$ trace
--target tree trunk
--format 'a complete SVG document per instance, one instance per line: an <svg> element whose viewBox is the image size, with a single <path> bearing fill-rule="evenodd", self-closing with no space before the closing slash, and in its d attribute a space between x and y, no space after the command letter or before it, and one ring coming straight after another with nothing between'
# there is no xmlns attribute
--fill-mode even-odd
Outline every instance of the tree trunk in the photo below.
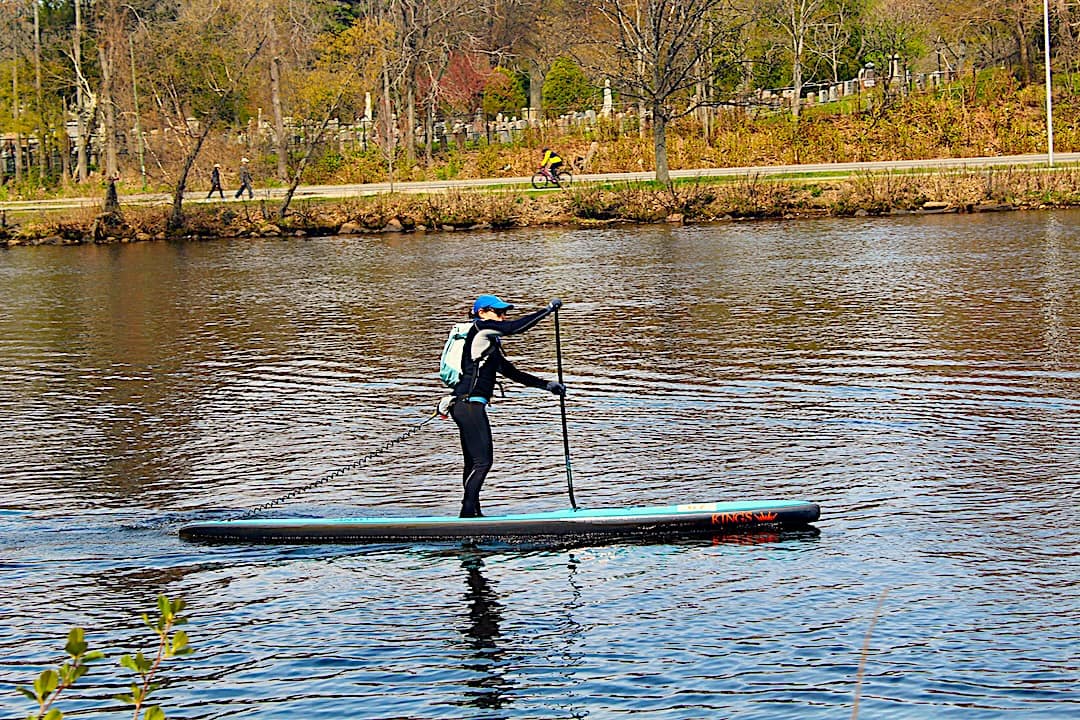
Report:
<svg viewBox="0 0 1080 720"><path fill-rule="evenodd" d="M531 61L529 64L529 89L530 121L539 121L542 117L542 91L544 79L544 73L539 61Z"/></svg>
<svg viewBox="0 0 1080 720"><path fill-rule="evenodd" d="M276 53L276 32L271 31L272 52L273 56L270 63L270 78L271 100L276 140L277 168L278 179L284 182L288 180L288 167L287 162L288 144L285 132L281 96L281 60Z"/></svg>
<svg viewBox="0 0 1080 720"><path fill-rule="evenodd" d="M88 152L87 124L81 109L81 101L76 100L80 106L76 111L76 125L77 129L76 150L76 163L75 176L76 182L81 184L87 182L89 169Z"/></svg>
<svg viewBox="0 0 1080 720"><path fill-rule="evenodd" d="M147 186L144 140L141 124L141 120L135 60L133 39L129 34L129 55L131 67L131 89L133 101L135 131L140 175L141 179L141 186L144 192Z"/></svg>
<svg viewBox="0 0 1080 720"><path fill-rule="evenodd" d="M700 106L696 111L701 127L703 138L708 142L711 136L711 112L712 108L709 102L710 98L706 80L702 78L696 84L696 95Z"/></svg>
<svg viewBox="0 0 1080 720"><path fill-rule="evenodd" d="M801 52L796 52L793 59L792 72L793 95L792 98L792 118L797 121L799 119L801 110L801 95L803 87Z"/></svg>
<svg viewBox="0 0 1080 720"><path fill-rule="evenodd" d="M670 184L666 142L666 131L667 119L660 104L653 104L653 138L655 157L655 175L656 181L666 186Z"/></svg>
<svg viewBox="0 0 1080 720"><path fill-rule="evenodd" d="M1034 75L1034 70L1031 57L1030 48L1027 35L1027 31L1019 10L1017 10L1017 14L1014 25L1014 31L1020 57L1021 80L1026 85L1030 84Z"/></svg>
<svg viewBox="0 0 1080 720"><path fill-rule="evenodd" d="M62 119L59 130L60 135L59 142L59 150L61 158L61 165L62 185L65 189L70 186L71 176L70 158L71 156L71 144L66 123L62 121L67 118L69 110L67 99L65 97L62 104L63 110Z"/></svg>
<svg viewBox="0 0 1080 720"><path fill-rule="evenodd" d="M414 72L411 72L408 81L408 85L406 89L406 126L403 135L403 142L405 143L406 157L407 162L411 166L415 164L415 151L416 105L415 100L416 90L416 84Z"/></svg>
<svg viewBox="0 0 1080 720"><path fill-rule="evenodd" d="M119 215L121 210L118 193L116 187L116 182L114 178L110 177L107 182L105 199L103 206L103 213L111 215Z"/></svg>
<svg viewBox="0 0 1080 720"><path fill-rule="evenodd" d="M390 91L389 70L384 67L383 76L383 107L382 111L384 132L383 147L388 165L388 176L390 191L393 192L394 172L394 159L396 148L395 125L393 121Z"/></svg>
<svg viewBox="0 0 1080 720"><path fill-rule="evenodd" d="M173 195L173 199L170 214L167 221L167 231L172 232L178 231L183 227L184 221L182 206L184 194L186 190L186 181L205 140L213 126L213 122L208 121L203 124L203 130L197 138L195 145L185 158Z"/></svg>
<svg viewBox="0 0 1080 720"><path fill-rule="evenodd" d="M75 20L73 39L73 55L76 77L76 113L78 137L77 142L77 181L82 184L88 179L88 156L87 149L88 141L84 103L85 103L81 62L82 28L81 2L74 2Z"/></svg>
<svg viewBox="0 0 1080 720"><path fill-rule="evenodd" d="M12 62L12 108L15 133L14 152L14 157L15 183L21 183L22 179L23 154L22 151L22 136L19 130L19 106L18 67L18 57Z"/></svg>
<svg viewBox="0 0 1080 720"><path fill-rule="evenodd" d="M104 173L107 178L115 178L118 174L118 156L116 144L115 119L115 106L113 100L113 73L111 40L105 40L98 46L100 66L102 75L100 95L100 106L102 110L102 130L104 137Z"/></svg>
<svg viewBox="0 0 1080 720"><path fill-rule="evenodd" d="M425 115L425 161L428 168L433 164L434 121L435 117L434 98L427 103Z"/></svg>
<svg viewBox="0 0 1080 720"><path fill-rule="evenodd" d="M39 14L40 10L39 3L33 3L34 19L34 56L35 78L36 108L38 119L38 125L36 134L38 142L38 153L39 181L43 182L47 174L49 152L47 146L44 128L44 119L45 115L44 108L42 84L41 49L40 21Z"/></svg>

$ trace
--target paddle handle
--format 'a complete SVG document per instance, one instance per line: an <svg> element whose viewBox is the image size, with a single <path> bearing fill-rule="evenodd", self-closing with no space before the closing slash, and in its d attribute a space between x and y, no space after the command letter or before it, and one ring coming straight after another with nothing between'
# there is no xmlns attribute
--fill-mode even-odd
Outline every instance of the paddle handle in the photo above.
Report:
<svg viewBox="0 0 1080 720"><path fill-rule="evenodd" d="M559 395L562 428L562 432L568 493L571 506L574 510L578 509L574 493L567 423L565 393ZM554 309L555 334L557 357L557 365L558 381L562 385L564 381L559 316L558 309Z"/></svg>

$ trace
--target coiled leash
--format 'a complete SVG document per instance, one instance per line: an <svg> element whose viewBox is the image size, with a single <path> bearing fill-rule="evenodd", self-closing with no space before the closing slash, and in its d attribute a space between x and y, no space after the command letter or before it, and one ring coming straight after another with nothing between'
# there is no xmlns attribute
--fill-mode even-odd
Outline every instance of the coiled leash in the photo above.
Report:
<svg viewBox="0 0 1080 720"><path fill-rule="evenodd" d="M277 498L245 511L238 515L229 519L230 521L249 519L256 515L272 508L276 507L329 483L346 474L360 469L373 459L384 453L400 443L410 438L431 421L440 416L444 417L438 407L430 415L420 422L413 425L394 438L386 441L349 465L338 468L332 471L327 475L306 485L296 488Z"/></svg>

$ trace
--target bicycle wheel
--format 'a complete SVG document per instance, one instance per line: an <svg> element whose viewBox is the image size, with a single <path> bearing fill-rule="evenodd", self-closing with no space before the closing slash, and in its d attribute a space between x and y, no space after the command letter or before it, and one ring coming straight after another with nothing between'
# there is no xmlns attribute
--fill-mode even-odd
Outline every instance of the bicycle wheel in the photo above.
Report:
<svg viewBox="0 0 1080 720"><path fill-rule="evenodd" d="M548 178L542 173L538 172L533 175L531 180L532 186L536 189L541 189L545 187L548 183Z"/></svg>
<svg viewBox="0 0 1080 720"><path fill-rule="evenodd" d="M573 178L571 172L563 170L558 173L557 178L557 184L561 187L569 187L572 183Z"/></svg>

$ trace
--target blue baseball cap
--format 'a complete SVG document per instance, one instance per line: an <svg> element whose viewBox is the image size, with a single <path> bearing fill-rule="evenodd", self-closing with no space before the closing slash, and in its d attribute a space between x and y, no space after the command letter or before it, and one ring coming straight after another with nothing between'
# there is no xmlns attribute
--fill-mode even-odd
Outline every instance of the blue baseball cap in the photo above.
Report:
<svg viewBox="0 0 1080 720"><path fill-rule="evenodd" d="M514 305L504 301L497 296L493 295L480 295L473 304L472 313L475 317L482 309L501 310L506 310L513 309Z"/></svg>

